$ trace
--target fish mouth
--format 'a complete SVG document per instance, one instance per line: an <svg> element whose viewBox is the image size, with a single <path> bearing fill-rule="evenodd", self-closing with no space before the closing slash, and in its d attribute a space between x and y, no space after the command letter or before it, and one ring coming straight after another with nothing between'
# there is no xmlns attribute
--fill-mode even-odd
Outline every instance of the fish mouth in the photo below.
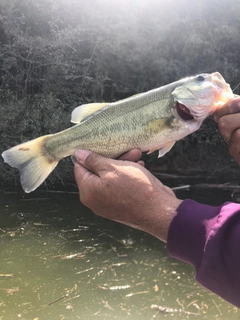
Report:
<svg viewBox="0 0 240 320"><path fill-rule="evenodd" d="M191 114L189 109L184 105L178 102L176 104L176 109L178 114L181 119L185 121L190 120L194 120L194 118Z"/></svg>

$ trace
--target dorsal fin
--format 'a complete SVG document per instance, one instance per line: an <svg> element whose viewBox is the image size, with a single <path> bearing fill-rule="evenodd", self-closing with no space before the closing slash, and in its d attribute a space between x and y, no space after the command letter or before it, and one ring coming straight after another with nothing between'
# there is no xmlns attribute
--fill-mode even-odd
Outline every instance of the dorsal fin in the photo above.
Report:
<svg viewBox="0 0 240 320"><path fill-rule="evenodd" d="M84 104L79 106L74 109L71 115L71 122L77 124L79 123L86 118L94 113L108 104L110 103L94 103Z"/></svg>

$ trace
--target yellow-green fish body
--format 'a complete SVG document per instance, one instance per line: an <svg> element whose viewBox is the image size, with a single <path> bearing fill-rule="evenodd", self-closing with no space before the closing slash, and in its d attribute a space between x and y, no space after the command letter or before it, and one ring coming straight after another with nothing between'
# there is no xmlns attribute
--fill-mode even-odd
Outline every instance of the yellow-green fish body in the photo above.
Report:
<svg viewBox="0 0 240 320"><path fill-rule="evenodd" d="M206 117L229 100L233 98L233 94L229 86L218 72L211 74L204 74L184 79L165 86L112 103L96 103L80 106L73 111L71 121L78 124L70 128L55 134L44 136L16 146L2 153L4 161L20 170L22 187L27 192L33 191L44 181L60 160L64 157L74 154L77 149L87 149L108 157L114 158L131 149L136 148L150 152L159 149L159 156L162 156L171 149L175 142L198 129Z"/></svg>

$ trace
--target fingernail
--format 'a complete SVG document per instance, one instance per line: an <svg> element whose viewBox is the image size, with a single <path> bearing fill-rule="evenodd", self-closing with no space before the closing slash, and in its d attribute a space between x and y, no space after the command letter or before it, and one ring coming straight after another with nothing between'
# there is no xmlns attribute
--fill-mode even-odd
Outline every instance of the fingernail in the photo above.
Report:
<svg viewBox="0 0 240 320"><path fill-rule="evenodd" d="M77 160L75 156L73 155L72 154L71 159L74 165L75 164L77 163Z"/></svg>
<svg viewBox="0 0 240 320"><path fill-rule="evenodd" d="M82 163L85 162L86 159L90 153L90 151L80 149L75 152L75 156L78 162Z"/></svg>

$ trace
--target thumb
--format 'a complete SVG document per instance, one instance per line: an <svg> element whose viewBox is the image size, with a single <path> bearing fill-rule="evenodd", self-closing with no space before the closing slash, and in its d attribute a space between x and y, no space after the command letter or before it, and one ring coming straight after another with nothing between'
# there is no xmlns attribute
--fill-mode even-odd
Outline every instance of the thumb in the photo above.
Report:
<svg viewBox="0 0 240 320"><path fill-rule="evenodd" d="M75 156L79 164L85 168L89 171L97 175L100 175L101 171L109 170L108 169L110 159L103 157L93 152L86 150L85 150L80 149L76 151Z"/></svg>

